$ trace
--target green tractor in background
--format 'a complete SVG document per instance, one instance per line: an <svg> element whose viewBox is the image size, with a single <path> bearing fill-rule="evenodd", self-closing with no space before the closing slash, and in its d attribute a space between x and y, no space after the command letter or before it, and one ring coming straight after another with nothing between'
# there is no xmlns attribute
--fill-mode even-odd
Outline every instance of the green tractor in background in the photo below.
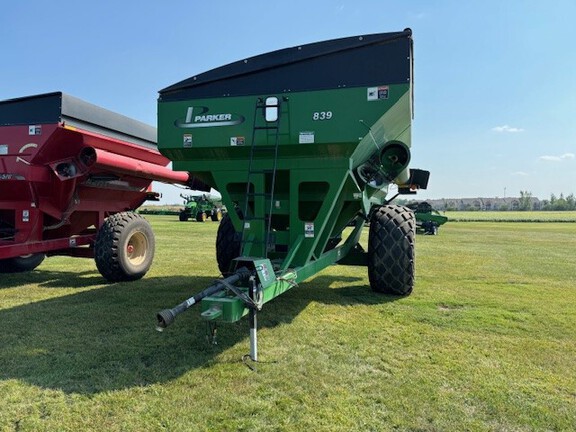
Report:
<svg viewBox="0 0 576 432"><path fill-rule="evenodd" d="M221 198L212 196L213 195L204 193L200 195L186 195L182 194L180 195L184 200L184 207L179 214L179 220L183 222L187 221L191 218L199 222L203 222L210 218L213 221L220 221L223 215L221 206L217 205L220 202Z"/></svg>
<svg viewBox="0 0 576 432"><path fill-rule="evenodd" d="M439 227L448 221L447 217L442 215L427 202L414 202L416 203L407 204L406 206L413 211L415 216L417 229L427 235L437 235Z"/></svg>

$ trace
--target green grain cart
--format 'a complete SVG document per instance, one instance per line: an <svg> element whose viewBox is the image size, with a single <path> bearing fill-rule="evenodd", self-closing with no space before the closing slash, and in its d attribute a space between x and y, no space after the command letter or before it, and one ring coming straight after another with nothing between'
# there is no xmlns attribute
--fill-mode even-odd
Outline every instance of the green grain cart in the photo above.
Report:
<svg viewBox="0 0 576 432"><path fill-rule="evenodd" d="M250 314L251 359L257 361L256 313L269 301L333 263L367 266L371 288L378 292L406 296L412 291L414 280L414 214L407 208L390 204L387 198L390 186L396 183L399 193L410 193L427 186L429 171L409 169L413 104L413 45L410 28L400 32L356 36L293 47L249 58L196 75L160 91L158 110L158 148L172 161L174 170L187 171L220 192L228 212L220 224L216 241L216 252L219 269L225 277L172 309L163 310L157 314L159 331L171 324L179 313L200 301L202 317L209 322L234 322ZM370 224L368 252L358 244L363 226L368 220Z"/></svg>

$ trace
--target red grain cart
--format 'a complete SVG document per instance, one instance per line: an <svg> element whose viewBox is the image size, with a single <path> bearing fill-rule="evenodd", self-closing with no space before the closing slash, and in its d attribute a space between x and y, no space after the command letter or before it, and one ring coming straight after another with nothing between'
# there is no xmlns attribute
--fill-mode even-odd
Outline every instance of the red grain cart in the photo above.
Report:
<svg viewBox="0 0 576 432"><path fill-rule="evenodd" d="M65 255L79 257L93 257L101 274L110 282L140 279L148 270L153 260L155 240L150 226L146 220L134 212L145 200L158 198L158 194L151 191L151 182L155 180L169 183L190 184L189 175L166 168L169 161L156 150L156 129L152 127L62 93L58 92L8 100L0 102L0 272L30 271L37 267L47 255Z"/></svg>

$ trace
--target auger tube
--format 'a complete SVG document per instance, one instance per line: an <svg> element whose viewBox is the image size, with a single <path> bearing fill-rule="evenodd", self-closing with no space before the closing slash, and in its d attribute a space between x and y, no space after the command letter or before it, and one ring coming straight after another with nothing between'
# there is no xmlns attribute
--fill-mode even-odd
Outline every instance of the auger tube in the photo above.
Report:
<svg viewBox="0 0 576 432"><path fill-rule="evenodd" d="M176 317L204 298L226 289L226 285L234 284L240 281L246 280L250 277L251 273L245 266L236 271L233 275L221 280L218 280L213 284L194 296L188 299L171 309L166 309L157 313L157 323L156 330L161 332L166 328L173 323Z"/></svg>

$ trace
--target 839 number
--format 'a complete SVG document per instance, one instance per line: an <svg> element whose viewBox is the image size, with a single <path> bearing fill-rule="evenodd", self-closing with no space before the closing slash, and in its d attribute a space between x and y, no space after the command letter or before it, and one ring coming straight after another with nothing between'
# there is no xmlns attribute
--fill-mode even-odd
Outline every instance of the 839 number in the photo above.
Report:
<svg viewBox="0 0 576 432"><path fill-rule="evenodd" d="M320 112L314 112L313 115L313 120L316 121L330 120L333 116L333 115L332 111L322 111Z"/></svg>

